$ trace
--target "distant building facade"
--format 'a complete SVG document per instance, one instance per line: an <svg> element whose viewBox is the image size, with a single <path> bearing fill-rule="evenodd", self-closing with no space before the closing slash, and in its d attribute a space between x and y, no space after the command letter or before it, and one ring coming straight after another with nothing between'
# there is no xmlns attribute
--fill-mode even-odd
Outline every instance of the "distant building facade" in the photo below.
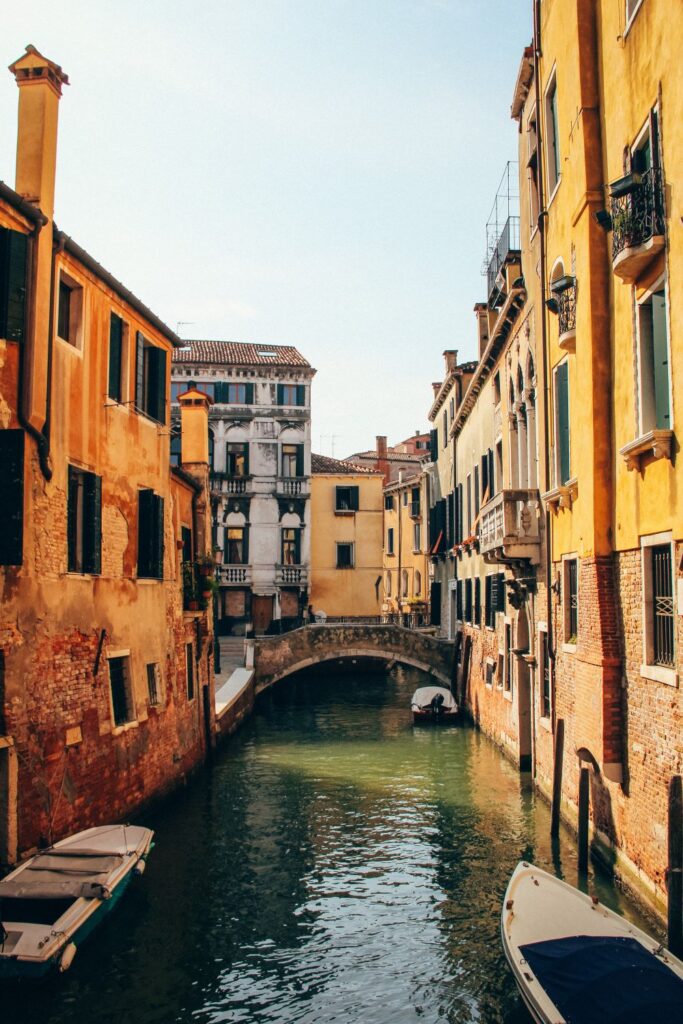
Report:
<svg viewBox="0 0 683 1024"><path fill-rule="evenodd" d="M416 472L419 466L429 458L429 434L417 434L394 447L388 446L386 435L380 435L376 436L376 449L364 451L349 455L346 460L355 464L376 470L382 473L386 484L398 479L399 473Z"/></svg>
<svg viewBox="0 0 683 1024"><path fill-rule="evenodd" d="M384 542L382 615L385 621L393 621L408 628L429 625L429 590L427 548L427 481L424 473L420 469L411 475L400 473L399 478L384 487Z"/></svg>
<svg viewBox="0 0 683 1024"><path fill-rule="evenodd" d="M383 477L379 471L359 467L348 462L312 454L311 496L312 526L310 603L315 613L323 613L329 618L380 620L382 592Z"/></svg>
<svg viewBox="0 0 683 1024"><path fill-rule="evenodd" d="M221 554L218 629L224 633L243 633L250 627L257 635L279 630L298 620L309 603L311 526L311 433L310 429L311 385L315 371L295 347L200 340L187 342L173 356L171 401L191 385L211 398L209 439L214 542Z"/></svg>

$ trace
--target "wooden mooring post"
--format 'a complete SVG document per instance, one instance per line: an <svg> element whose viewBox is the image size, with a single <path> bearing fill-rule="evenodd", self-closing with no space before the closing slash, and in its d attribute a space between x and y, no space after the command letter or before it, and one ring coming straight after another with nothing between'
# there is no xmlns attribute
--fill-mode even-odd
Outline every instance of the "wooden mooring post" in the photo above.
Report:
<svg viewBox="0 0 683 1024"><path fill-rule="evenodd" d="M551 816L551 837L555 838L559 836L560 818L560 810L562 787L563 755L564 741L564 718L556 720L553 777L553 786Z"/></svg>
<svg viewBox="0 0 683 1024"><path fill-rule="evenodd" d="M669 784L668 805L668 864L667 877L668 909L668 948L677 957L683 957L683 783L681 775L672 776Z"/></svg>
<svg viewBox="0 0 683 1024"><path fill-rule="evenodd" d="M589 848L589 812L590 790L590 769L583 766L580 770L578 808L578 870L580 874L586 874L588 870Z"/></svg>

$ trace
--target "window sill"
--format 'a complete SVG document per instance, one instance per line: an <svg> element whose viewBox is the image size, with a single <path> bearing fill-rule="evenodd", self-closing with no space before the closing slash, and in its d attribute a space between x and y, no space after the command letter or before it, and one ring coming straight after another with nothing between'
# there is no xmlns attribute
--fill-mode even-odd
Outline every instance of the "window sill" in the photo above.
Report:
<svg viewBox="0 0 683 1024"><path fill-rule="evenodd" d="M573 643L562 643L561 649L563 653L575 654L577 650L577 644Z"/></svg>
<svg viewBox="0 0 683 1024"><path fill-rule="evenodd" d="M347 510L335 509L334 512L335 516L342 517L355 517L355 510Z"/></svg>
<svg viewBox="0 0 683 1024"><path fill-rule="evenodd" d="M653 461L664 458L671 460L673 436L673 431L666 429L654 429L630 442L621 448L619 454L624 458L628 471L638 470L642 468L641 458L650 457Z"/></svg>
<svg viewBox="0 0 683 1024"><path fill-rule="evenodd" d="M512 703L513 698L512 691L510 690L505 690L504 689L503 694L504 699Z"/></svg>
<svg viewBox="0 0 683 1024"><path fill-rule="evenodd" d="M578 495L578 482L577 478L572 478L565 484L555 488L541 495L542 500L547 504L551 511L557 514L560 508L567 508L571 509Z"/></svg>
<svg viewBox="0 0 683 1024"><path fill-rule="evenodd" d="M550 734L552 731L551 719L548 717L541 717L539 720L539 725Z"/></svg>
<svg viewBox="0 0 683 1024"><path fill-rule="evenodd" d="M163 579L154 577L140 577L136 577L136 582L139 584L158 584L163 583Z"/></svg>
<svg viewBox="0 0 683 1024"><path fill-rule="evenodd" d="M111 731L112 736L120 735L132 729L140 727L138 720L133 720L117 726L114 726Z"/></svg>
<svg viewBox="0 0 683 1024"><path fill-rule="evenodd" d="M60 342L75 354L82 358L82 349L78 343L75 343L64 338L57 334L57 340Z"/></svg>
<svg viewBox="0 0 683 1024"><path fill-rule="evenodd" d="M341 566L337 565L335 568L339 571L347 571L352 570L356 567L352 565Z"/></svg>
<svg viewBox="0 0 683 1024"><path fill-rule="evenodd" d="M673 687L678 687L678 674L675 669L667 668L662 666L641 664L640 669L640 673L641 677Z"/></svg>

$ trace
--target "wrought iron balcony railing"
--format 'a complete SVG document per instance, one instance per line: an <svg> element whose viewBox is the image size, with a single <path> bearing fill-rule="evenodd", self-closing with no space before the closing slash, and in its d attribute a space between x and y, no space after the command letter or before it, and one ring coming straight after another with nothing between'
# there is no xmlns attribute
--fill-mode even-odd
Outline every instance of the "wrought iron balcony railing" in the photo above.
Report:
<svg viewBox="0 0 683 1024"><path fill-rule="evenodd" d="M540 553L539 519L537 512L540 507L540 497L537 489L512 489L499 492L481 509L478 530L479 547L486 560L497 561L528 559L535 564L539 561ZM486 559L487 554L494 557Z"/></svg>
<svg viewBox="0 0 683 1024"><path fill-rule="evenodd" d="M576 330L576 282L557 294L559 309L558 315L559 325L559 333L560 339L569 335L575 336Z"/></svg>
<svg viewBox="0 0 683 1024"><path fill-rule="evenodd" d="M627 265L633 251L645 246L652 249L654 240L661 239L661 244L655 248L662 248L665 229L665 210L662 168L652 167L641 173L633 173L611 184L612 257L615 273L620 265L627 275L623 280L633 280L632 268Z"/></svg>
<svg viewBox="0 0 683 1024"><path fill-rule="evenodd" d="M509 256L520 252L520 216L509 216L494 248L487 269L487 294L490 305L495 306L498 298L502 292L498 276Z"/></svg>

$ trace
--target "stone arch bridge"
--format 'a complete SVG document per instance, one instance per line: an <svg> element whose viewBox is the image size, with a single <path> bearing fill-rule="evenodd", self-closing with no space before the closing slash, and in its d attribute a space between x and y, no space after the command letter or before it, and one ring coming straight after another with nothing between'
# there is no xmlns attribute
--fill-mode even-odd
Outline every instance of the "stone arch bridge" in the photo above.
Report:
<svg viewBox="0 0 683 1024"><path fill-rule="evenodd" d="M454 657L454 643L391 624L373 625L341 623L321 625L312 624L278 636L255 638L254 646L255 691L259 693L278 681L307 667L341 659L380 659L389 663L396 662L417 668L432 676L435 684L450 687L453 679Z"/></svg>

